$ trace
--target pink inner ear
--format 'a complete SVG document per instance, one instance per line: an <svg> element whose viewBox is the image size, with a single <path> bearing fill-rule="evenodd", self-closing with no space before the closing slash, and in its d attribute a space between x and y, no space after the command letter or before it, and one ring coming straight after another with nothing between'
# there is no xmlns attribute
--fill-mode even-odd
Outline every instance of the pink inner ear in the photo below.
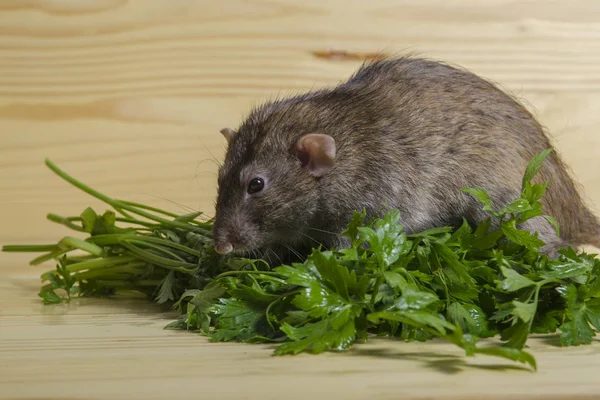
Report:
<svg viewBox="0 0 600 400"><path fill-rule="evenodd" d="M336 155L336 148L335 141L331 136L322 134L307 134L298 140L294 148L295 153L301 163L302 167L306 167L311 174L316 177L321 177L333 167Z"/></svg>

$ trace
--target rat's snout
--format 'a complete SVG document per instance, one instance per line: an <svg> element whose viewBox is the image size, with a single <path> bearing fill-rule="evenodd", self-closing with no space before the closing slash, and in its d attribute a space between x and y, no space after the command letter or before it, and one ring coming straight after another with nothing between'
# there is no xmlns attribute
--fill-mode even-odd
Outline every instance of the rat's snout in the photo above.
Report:
<svg viewBox="0 0 600 400"><path fill-rule="evenodd" d="M214 242L215 250L218 254L225 255L231 253L234 249L235 240L230 234L222 229L216 229L215 233Z"/></svg>
<svg viewBox="0 0 600 400"><path fill-rule="evenodd" d="M215 246L215 249L218 254L225 255L233 251L233 246L231 243L227 242L223 242L218 244Z"/></svg>
<svg viewBox="0 0 600 400"><path fill-rule="evenodd" d="M215 251L219 254L224 255L232 253L238 254L254 250L256 243L257 226L249 219L247 210L241 210L237 207L219 205L216 210L213 228L213 242Z"/></svg>
<svg viewBox="0 0 600 400"><path fill-rule="evenodd" d="M234 251L244 250L245 246L241 236L239 230L233 229L226 227L216 226L214 234L214 242L215 250L218 254L225 255L230 253Z"/></svg>

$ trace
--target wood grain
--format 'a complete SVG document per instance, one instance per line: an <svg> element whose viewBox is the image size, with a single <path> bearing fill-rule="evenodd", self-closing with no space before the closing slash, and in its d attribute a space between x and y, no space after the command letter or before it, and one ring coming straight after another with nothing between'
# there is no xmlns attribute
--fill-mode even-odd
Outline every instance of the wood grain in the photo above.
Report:
<svg viewBox="0 0 600 400"><path fill-rule="evenodd" d="M594 209L600 210L600 2L594 0L564 1L464 0L460 2L404 0L348 1L235 0L223 1L163 0L4 0L0 2L0 202L0 244L54 242L67 231L45 220L46 212L75 215L88 206L105 207L61 181L42 165L46 157L92 186L112 196L150 203L178 212L189 209L202 210L211 216L215 193L216 167L226 146L217 130L225 126L236 126L252 106L268 98L333 85L349 76L367 56L413 53L458 64L497 83L523 101L545 125ZM147 304L131 300L89 301L82 305L42 307L36 297L40 268L27 267L27 256L0 254L0 398L171 398L176 394L197 393L209 398L329 398L337 393L348 399L379 398L481 398L543 397L548 398L584 398L600 391L600 384L583 377L585 371L599 373L598 345L562 350L542 339L534 341L532 349L541 364L537 375L483 358L464 360L454 348L441 344L372 343L351 354L274 359L266 346L208 344L198 336L161 330L170 317Z"/></svg>

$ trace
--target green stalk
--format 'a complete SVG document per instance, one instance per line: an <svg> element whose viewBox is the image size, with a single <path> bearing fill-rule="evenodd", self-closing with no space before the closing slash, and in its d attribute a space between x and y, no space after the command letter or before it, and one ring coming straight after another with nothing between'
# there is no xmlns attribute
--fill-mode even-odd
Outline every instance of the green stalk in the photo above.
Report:
<svg viewBox="0 0 600 400"><path fill-rule="evenodd" d="M125 290L127 289L134 290L137 288L145 286L152 287L156 287L161 284L161 280L139 280L134 283L126 282L115 280L116 281L104 280L94 280L94 285L106 288L111 288ZM47 284L41 287L41 292L55 290L51 284Z"/></svg>
<svg viewBox="0 0 600 400"><path fill-rule="evenodd" d="M118 212L126 218L134 218L122 209L122 208L115 205L113 205L113 206L117 212Z"/></svg>
<svg viewBox="0 0 600 400"><path fill-rule="evenodd" d="M140 208L135 207L128 204L112 198L103 194L74 178L60 169L52 162L46 158L45 163L47 167L60 177L69 183L88 194L108 204L117 210L126 210L162 224L187 231L196 231L211 235L211 231L200 227L192 228L187 224L169 220L154 215L147 212ZM127 217L129 215L123 214Z"/></svg>
<svg viewBox="0 0 600 400"><path fill-rule="evenodd" d="M142 268L148 265L143 261L138 261L122 265L99 267L92 270L88 270L83 272L76 273L73 275L78 281L92 279L97 277L101 277L104 279L112 273L125 273L133 275L137 274L144 271L135 270L138 268Z"/></svg>
<svg viewBox="0 0 600 400"><path fill-rule="evenodd" d="M192 269L196 269L198 266L194 264L183 262L176 261L162 257L140 249L129 243L125 242L121 244L128 250L135 255L151 263L164 268L186 273L189 274L193 274Z"/></svg>
<svg viewBox="0 0 600 400"><path fill-rule="evenodd" d="M57 259L61 256L69 252L74 250L73 248L70 248L66 249L61 249L42 255L31 260L29 264L33 266L38 265L42 263L53 259Z"/></svg>
<svg viewBox="0 0 600 400"><path fill-rule="evenodd" d="M71 256L67 256L64 260L67 265L73 264L98 258L98 257L95 256L90 254L85 254L87 255Z"/></svg>
<svg viewBox="0 0 600 400"><path fill-rule="evenodd" d="M154 207L138 203L124 200L115 200L117 201L124 204L146 210L151 211L175 218L179 216L178 215L174 213L167 211Z"/></svg>
<svg viewBox="0 0 600 400"><path fill-rule="evenodd" d="M137 287L143 286L156 287L161 284L161 280L144 280L136 281L134 284L127 282L112 281L106 282L102 280L95 280L94 283L95 285L118 289L127 289L136 290Z"/></svg>
<svg viewBox="0 0 600 400"><path fill-rule="evenodd" d="M59 241L59 247L64 248L62 249L74 248L78 249L99 257L103 257L105 254L103 249L95 244L72 237L65 237Z"/></svg>
<svg viewBox="0 0 600 400"><path fill-rule="evenodd" d="M181 262L186 262L184 259L175 253L169 250L155 244L149 243L145 241L141 240L134 239L133 239L126 240L127 243L138 246L145 246L145 247L153 249L160 253L171 256L173 258Z"/></svg>
<svg viewBox="0 0 600 400"><path fill-rule="evenodd" d="M164 246L170 247L181 251L197 257L202 257L203 253L180 244L169 241L164 239L152 237L141 237L137 236L139 237L135 237L135 241L154 243Z"/></svg>
<svg viewBox="0 0 600 400"><path fill-rule="evenodd" d="M229 271L219 274L216 278L215 276L215 280L221 278L228 276L243 275L253 275L251 274L260 275L268 275L276 277L281 275L276 272L272 271L261 271L241 270L237 270L235 271ZM281 282L284 283L283 279Z"/></svg>
<svg viewBox="0 0 600 400"><path fill-rule="evenodd" d="M6 245L2 247L2 252L51 252L56 251L61 249L55 244L51 244L47 245Z"/></svg>
<svg viewBox="0 0 600 400"><path fill-rule="evenodd" d="M71 229L76 231L83 232L85 231L83 227L77 225L72 223L72 221L76 219L62 217L58 215L52 213L48 213L46 217L49 221L57 223L65 226ZM81 218L78 219L81 221Z"/></svg>
<svg viewBox="0 0 600 400"><path fill-rule="evenodd" d="M375 284L372 295L370 301L370 309L374 311L375 309L375 300L378 295L379 289L379 288L384 281L384 277L382 272L377 277L375 283Z"/></svg>
<svg viewBox="0 0 600 400"><path fill-rule="evenodd" d="M69 273L80 271L119 265L120 264L125 264L129 262L136 261L138 258L131 256L113 256L115 257L102 258L98 258L73 264L67 265L66 268ZM53 274L54 270L42 274L42 279L48 279L48 275Z"/></svg>
<svg viewBox="0 0 600 400"><path fill-rule="evenodd" d="M138 242L147 242L169 247L173 248L197 257L202 257L203 253L186 246L164 239L155 237L127 234L107 234L105 235L99 235L89 238L88 240L98 245L103 246L121 244L124 242L130 242L134 240Z"/></svg>
<svg viewBox="0 0 600 400"><path fill-rule="evenodd" d="M64 217L51 213L47 215L47 219L53 222L59 223L64 225L72 229L84 232L84 229L80 226L71 223L74 222L81 222L82 218L78 216L74 217ZM154 228L158 227L158 224L153 223L139 220L134 218L115 217L117 222L121 222L140 225L147 228Z"/></svg>

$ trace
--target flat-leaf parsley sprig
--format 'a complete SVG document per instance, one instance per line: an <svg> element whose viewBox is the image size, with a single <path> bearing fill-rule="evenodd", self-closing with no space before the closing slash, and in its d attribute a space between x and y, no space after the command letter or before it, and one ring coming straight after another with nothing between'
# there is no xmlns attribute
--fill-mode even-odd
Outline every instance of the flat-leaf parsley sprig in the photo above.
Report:
<svg viewBox="0 0 600 400"><path fill-rule="evenodd" d="M533 180L551 149L533 157L525 172L520 196L501 209L495 209L486 191L479 188L464 188L465 192L479 200L489 217L474 228L465 220L459 228L442 227L406 235L397 210L391 210L368 222L365 211L356 211L344 234L350 239L351 247L326 251L316 247L305 261L271 268L263 261L219 255L214 251L211 234L212 220L199 222L200 213L179 215L147 205L111 198L78 181L47 160L45 164L61 178L113 208L101 214L87 207L79 216L66 217L48 213L48 219L75 231L55 244L4 246L3 251L43 253L31 261L33 265L52 260L57 262L56 269L42 274L43 285L39 295L46 304L60 303L76 296L106 296L128 291L141 292L157 302L172 304L182 315L167 328L195 331L215 341L233 341L277 344L275 354L320 353L326 351L344 351L374 335L410 341L446 340L462 348L467 356L482 354L501 357L537 368L534 356L524 349L531 334L559 333L562 346L589 344L600 329L600 261L595 255L564 248L554 260L540 253L543 242L536 233L521 229L521 224L534 216L546 218L560 232L556 220L542 213L542 201L548 183L532 184ZM482 339L500 336L501 345L489 346Z"/></svg>

